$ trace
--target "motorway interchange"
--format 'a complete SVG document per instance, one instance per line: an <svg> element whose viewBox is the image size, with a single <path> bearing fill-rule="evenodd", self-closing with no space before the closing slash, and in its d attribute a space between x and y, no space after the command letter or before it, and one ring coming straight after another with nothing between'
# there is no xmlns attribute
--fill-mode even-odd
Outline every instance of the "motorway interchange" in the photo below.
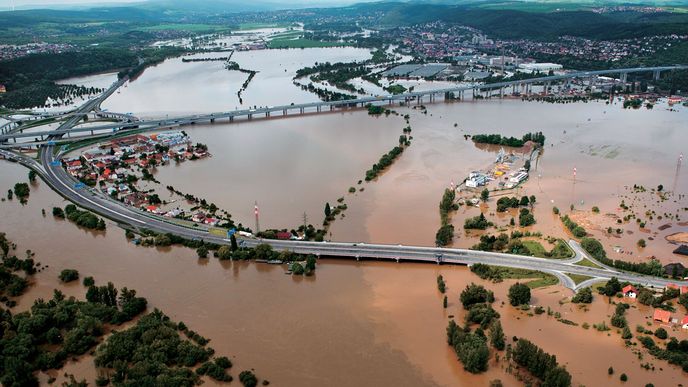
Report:
<svg viewBox="0 0 688 387"><path fill-rule="evenodd" d="M515 268L535 270L555 275L564 287L575 290L616 276L619 280L648 286L665 287L669 282L688 286L688 282L676 281L621 271L604 265L590 257L575 240L568 243L575 253L573 258L565 260L546 259L519 255L450 248L334 242L319 242L268 240L242 238L241 243L249 248L265 242L277 250L289 250L296 253L311 254L326 257L343 257L353 259L379 259L400 262L406 261L469 265L479 263ZM100 104L122 84L121 79L99 97L88 101L70 114L62 114L64 121L56 130L43 134L47 139L41 142L38 160L11 149L13 144L5 143L0 152L0 156L34 170L58 193L75 204L114 221L123 226L135 229L146 229L161 233L170 233L190 239L199 239L218 244L229 244L229 239L209 233L204 227L187 227L170 221L164 218L123 204L110 198L97 190L83 187L62 166L61 159L65 152L57 147L57 142L77 125L84 115L99 108ZM192 120L210 121L220 117L231 117L249 114L250 110L147 122L139 121L139 130L192 124ZM688 66L663 66L654 68L623 69L595 72L601 74L612 72L620 74L639 71L664 71ZM442 89L414 95L387 96L381 100L407 100L411 98L420 98L424 95L443 94L450 89ZM306 105L323 106L330 103L294 105L270 108L279 111L285 108L300 109ZM546 82L567 79L560 76L537 78L527 82ZM577 284L567 274L583 275L591 278ZM347 102L362 105L380 100L366 98ZM594 262L599 268L583 266L576 263L584 259ZM502 84L482 85L480 88L512 86ZM0 137L0 143L10 138L6 133ZM132 124L131 123L111 124L110 128ZM577 75L589 77L596 74L585 72ZM17 143L14 147L23 147L22 143ZM18 132L21 128L12 130Z"/></svg>

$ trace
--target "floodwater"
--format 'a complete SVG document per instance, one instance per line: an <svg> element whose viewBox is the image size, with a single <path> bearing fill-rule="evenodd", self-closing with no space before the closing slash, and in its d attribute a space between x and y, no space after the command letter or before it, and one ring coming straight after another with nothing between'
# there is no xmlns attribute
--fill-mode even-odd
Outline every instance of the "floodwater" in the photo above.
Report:
<svg viewBox="0 0 688 387"><path fill-rule="evenodd" d="M595 236L604 240L610 257L637 260L653 255L665 262L678 259L670 252L676 247L664 240L664 236L686 230L688 199L682 193L688 191L688 168L677 168L677 161L688 138L684 128L688 118L688 109L667 110L662 102L652 110L623 110L619 104L607 105L603 102L555 104L509 100L429 104L426 115L416 108L394 106L400 116L372 117L362 110L228 124L202 125L187 129L194 141L209 144L214 157L197 162L158 168L157 175L163 187L168 185L206 199L229 211L237 222L254 226L253 203L258 200L261 211L261 228L294 228L301 223L305 211L311 224L317 225L322 220L324 204L343 196L349 208L330 228L331 240L432 245L439 222L438 204L443 192L452 182L459 183L473 170L484 169L494 162L498 147L476 147L465 135L484 133L497 133L519 137L531 131L542 131L548 139L543 153L534 163L530 181L508 195L536 195L534 212L538 223L529 229L548 235L567 238L558 218L551 213L554 205L564 213L570 213ZM452 216L456 231L454 246L469 247L476 243L478 234L466 235L462 228L465 219L483 212L501 228L517 213L495 214L497 197L480 207L463 206ZM374 182L357 184L368 168L395 145L404 125L403 114L411 114L412 144L393 165ZM619 205L635 183L649 188L663 185L676 194L661 203L647 191L633 208L648 223L643 231L634 220L618 225L616 219L625 215ZM673 221L643 216L647 209L678 215ZM606 234L609 225L624 229L622 234ZM635 244L641 237L647 240L648 246L641 250ZM622 246L624 253L612 252L613 246ZM600 214L592 215L592 206L600 207ZM668 223L672 226L662 231L657 228ZM354 195L347 192L352 186L358 190Z"/></svg>
<svg viewBox="0 0 688 387"><path fill-rule="evenodd" d="M26 310L36 297L50 298L54 287L69 295L84 297L85 289L79 284L61 285L56 278L62 268L76 268L82 277L94 276L98 284L110 280L120 287L133 288L148 299L150 308L160 308L177 321L182 321L212 341L210 345L219 353L229 355L235 364L232 373L235 377L243 369L254 368L257 375L277 385L334 386L375 385L416 386L487 385L490 380L501 379L506 386L519 385L515 377L504 370L503 363L491 360L489 372L479 375L466 374L445 341L445 330L449 315L464 318L457 295L470 282L482 283L494 290L506 335L529 338L557 357L574 376L574 384L595 385L605 377L608 365L628 374L631 381L653 382L657 385L677 384L684 378L678 368L646 358L664 371L655 373L640 369L638 357L623 347L619 337L563 324L545 315L530 317L504 304L510 282L487 284L462 267L334 260L321 260L315 277L284 276L284 267L244 262L220 262L215 259L197 260L194 250L181 248L160 249L137 247L125 240L123 231L110 221L106 233L95 233L79 229L67 221L54 219L50 214L51 206L63 206L67 203L41 182L32 185L28 204L22 206L17 200L0 202L1 227L18 246L18 251L34 250L37 261L48 267L36 275L30 291L18 301L17 311ZM593 323L608 319L613 307L600 298L585 313L570 304L558 304L571 293L558 285L534 291L532 303L550 307L572 321ZM0 185L8 188L18 181L26 181L26 170L15 164L3 164ZM95 377L89 358L68 365L64 370L89 379ZM443 310L435 281L437 274L443 274L448 285L449 309ZM630 323L642 322L652 311L640 308L631 310L628 315ZM674 332L680 339L687 335L682 332ZM48 216L42 216L40 209L46 209Z"/></svg>
<svg viewBox="0 0 688 387"><path fill-rule="evenodd" d="M103 107L112 111L129 112L143 118L199 113L217 112L261 106L287 105L291 103L312 102L319 101L318 97L293 85L292 80L298 69L324 62L346 62L367 60L371 57L370 51L366 49L350 48L311 48L307 49L238 51L232 55L231 60L236 62L244 69L258 71L241 96L241 103L237 94L249 74L236 71L227 71L223 61L188 62L184 63L181 57L169 59L159 65L146 69L142 75L122 88L103 103ZM227 57L230 52L217 52L192 55L184 58L198 58Z"/></svg>
<svg viewBox="0 0 688 387"><path fill-rule="evenodd" d="M235 220L253 227L253 202L259 201L262 228L294 228L301 224L304 211L315 226L322 222L324 204L343 196L348 208L330 229L332 240L432 245L439 223L438 204L445 188L464 179L470 171L489 167L496 155L497 148L477 148L464 134L497 133L519 137L528 132L541 131L548 137L544 152L533 167L531 179L514 195L536 195L535 215L538 223L530 229L563 238L566 234L550 209L555 206L578 217L595 236L602 237L610 256L636 260L651 254L666 262L677 259L663 236L686 230L679 220L654 219L641 231L632 219L620 237L607 237L604 228L620 214L620 197L632 195L625 186L665 187L676 193L688 192L688 173L676 163L687 142L688 108L678 107L672 112L661 102L652 110L623 110L619 103L555 104L496 100L429 104L427 114L409 107L393 107L401 114L411 114L412 144L375 182L357 184L379 157L396 145L405 123L401 116L371 117L364 110L185 127L194 141L208 144L212 158L156 168L162 194L166 185L207 200L232 213ZM51 207L67 205L41 181L33 185L28 205L22 206L17 200L0 202L0 227L22 250L31 249L48 268L35 276L35 282L15 310L26 310L36 297L48 298L57 286L68 295L83 296L86 290L79 284L62 285L56 280L60 270L72 267L102 283L106 281L136 289L156 307L212 340L210 346L234 359L233 376L248 368L277 385L321 386L388 385L485 385L498 378L508 386L520 384L493 359L489 372L478 376L465 373L444 339L448 315L463 319L457 295L468 282L485 283L461 267L374 262L320 261L316 276L302 279L284 275L282 266L198 260L193 250L180 248L157 249L137 247L125 241L124 232L109 221L106 233L92 233L51 217ZM635 384L676 385L686 379L679 369L645 355L643 361L625 347L617 334L563 324L546 315L532 316L503 304L510 282L487 285L494 290L506 335L528 338L555 355L573 375L575 385L616 385L621 371ZM223 69L221 62L182 62L178 57L150 69L103 104L111 110L154 116L235 109L236 91L245 78ZM260 71L243 94L244 104L273 105L317 100L290 83L295 69L321 61L346 61L369 58L367 50L311 49L233 54L240 66ZM533 304L548 306L579 325L608 321L614 307L600 297L585 311L563 301L571 292L556 285L534 291ZM456 246L469 247L478 239L462 232L463 220L482 211L500 226L507 224L511 215L494 216L496 197L482 207L461 207L453 217ZM685 197L676 195L657 208L654 197L648 193L636 196L635 212L646 206L684 218ZM0 186L7 190L19 181L27 181L27 171L16 164L1 163ZM434 279L441 273L449 285L449 309L444 311ZM627 312L631 327L645 323L652 310L639 306ZM93 378L93 372L84 361L68 365L67 370ZM649 246L640 252L634 245L642 234ZM648 361L663 371L646 371L639 366ZM611 252L612 245L620 245L634 255ZM605 373L610 365L617 371L612 378ZM591 206L598 206L602 213L593 216ZM684 339L687 332L671 332ZM671 227L660 232L659 228L669 222Z"/></svg>

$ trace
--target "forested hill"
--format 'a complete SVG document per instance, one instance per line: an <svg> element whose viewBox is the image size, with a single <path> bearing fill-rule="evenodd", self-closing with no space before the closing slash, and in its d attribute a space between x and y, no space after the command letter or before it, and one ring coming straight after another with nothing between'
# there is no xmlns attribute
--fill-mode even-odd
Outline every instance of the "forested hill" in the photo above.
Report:
<svg viewBox="0 0 688 387"><path fill-rule="evenodd" d="M438 20L470 26L481 30L492 36L509 39L527 38L532 39L550 39L565 35L576 36L593 39L621 39L653 35L680 34L688 34L688 13L661 13L649 14L638 12L616 12L601 14L583 10L579 11L549 12L530 12L511 10L480 9L463 5L414 4L388 2L390 3L360 4L346 9L350 13L358 12L362 14L384 14L380 19L381 24L388 27L410 25Z"/></svg>

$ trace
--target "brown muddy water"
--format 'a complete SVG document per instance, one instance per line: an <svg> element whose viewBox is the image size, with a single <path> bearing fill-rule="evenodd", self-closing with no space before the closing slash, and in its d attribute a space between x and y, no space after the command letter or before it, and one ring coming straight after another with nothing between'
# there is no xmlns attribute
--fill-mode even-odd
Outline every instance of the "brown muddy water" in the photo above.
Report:
<svg viewBox="0 0 688 387"><path fill-rule="evenodd" d="M55 287L70 295L84 297L85 289L79 284L61 285L56 277L63 268L77 268L82 276L93 275L98 283L109 282L135 289L149 300L150 308L160 308L177 321L182 321L211 340L210 345L220 353L230 355L235 365L232 373L235 377L240 370L254 368L258 376L278 386L354 386L487 385L491 379L501 379L506 386L519 385L517 379L503 369L503 362L492 361L488 372L479 376L466 373L446 343L445 330L449 315L464 318L457 295L470 282L482 283L494 290L506 335L529 338L556 356L572 373L575 385L621 385L617 377L607 378L607 366L626 373L634 384L676 385L684 379L680 369L646 358L663 372L642 370L638 358L624 346L616 333L602 333L560 323L545 315L531 317L508 306L506 294L511 282L488 284L461 267L334 260L321 260L315 277L297 278L285 275L283 267L243 262L220 262L215 259L198 260L193 250L181 248L160 249L136 247L125 240L123 231L110 221L106 233L94 233L82 230L67 222L55 220L50 214L51 207L67 204L40 181L33 186L28 204L23 206L15 200L0 202L1 228L19 245L18 250L33 249L37 259L48 268L37 274L30 290L21 299L15 311L26 310L36 297L50 298ZM614 308L599 297L586 312L568 303L558 304L571 293L558 285L534 291L532 303L551 308L577 324L607 321ZM9 187L18 181L26 181L27 171L17 165L4 163L0 186ZM70 364L63 370L92 380L96 374L88 357ZM442 273L448 285L449 307L445 312L435 280ZM652 311L640 308L629 311L629 323L642 323ZM680 338L685 338L685 332L673 332ZM42 207L49 213L45 218L41 214Z"/></svg>
<svg viewBox="0 0 688 387"><path fill-rule="evenodd" d="M313 102L318 101L318 97L292 84L292 79L298 69L324 62L343 62L362 61L371 58L370 50L347 47L336 48L315 48L292 50L266 50L235 52L230 60L238 63L243 69L258 71L241 96L241 102L237 94L248 77L247 73L226 70L224 62L218 61L196 62L183 62L181 57L169 59L158 65L147 69L141 76L120 89L103 103L103 108L119 112L130 112L141 117L163 117L167 114L174 115L216 112L250 108L255 105L262 106L287 105L291 103ZM218 52L192 55L184 58L227 57L230 52Z"/></svg>
<svg viewBox="0 0 688 387"><path fill-rule="evenodd" d="M491 133L520 137L527 132L542 131L548 139L542 155L534 162L530 180L508 195L534 195L538 198L534 211L538 223L531 230L558 237L568 237L551 208L556 205L563 213L571 213L595 236L603 240L611 257L637 261L653 255L665 262L681 259L670 252L676 247L663 239L667 235L686 230L688 200L683 193L688 192L688 168L677 168L677 161L688 139L684 124L688 121L688 109L680 107L670 112L662 102L652 110L623 110L619 102L608 106L603 102L568 104L551 104L513 100L480 102L429 104L427 115L408 107L394 107L401 115L410 113L413 141L395 163L374 182L357 184L368 168L395 145L405 123L401 116L371 117L364 111L358 111L227 124L197 126L188 131L194 141L209 144L213 157L202 161L157 169L157 177L162 183L204 198L229 211L238 222L253 226L253 203L258 200L261 210L261 228L293 228L302 223L303 212L316 225L322 220L324 204L343 196L349 208L330 228L331 240L433 245L435 232L439 226L438 204L443 191L453 181L459 184L472 170L488 168L494 161L498 147L477 147L464 135ZM615 220L626 215L619 206L622 199L627 200L634 183L650 188L661 184L675 194L661 203L649 191L637 200L634 211L643 214L648 209L675 215L673 220L642 217L648 224L642 231L635 220L619 225ZM471 247L478 237L465 235L462 228L464 220L482 211L499 226L507 226L511 217L518 214L495 214L497 194L483 207L462 206L452 219L456 229L455 246ZM609 225L623 230L622 234L607 235L606 229ZM642 250L635 244L642 237L649 242ZM592 206L600 207L600 215L591 214ZM613 246L621 246L626 252L615 253ZM347 192L352 186L358 189L354 195ZM672 226L662 231L659 227L668 223Z"/></svg>

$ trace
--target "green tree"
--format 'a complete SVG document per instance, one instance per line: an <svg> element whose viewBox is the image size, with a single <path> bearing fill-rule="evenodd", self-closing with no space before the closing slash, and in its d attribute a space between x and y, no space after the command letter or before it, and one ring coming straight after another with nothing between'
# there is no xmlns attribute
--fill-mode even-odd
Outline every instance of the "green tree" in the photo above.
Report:
<svg viewBox="0 0 688 387"><path fill-rule="evenodd" d="M490 328L489 335L491 345L496 349L501 351L505 349L505 336L500 322L497 320L492 323Z"/></svg>
<svg viewBox="0 0 688 387"><path fill-rule="evenodd" d="M328 218L329 218L331 214L331 210L329 202L327 202L325 206L324 212L327 219Z"/></svg>
<svg viewBox="0 0 688 387"><path fill-rule="evenodd" d="M573 304L574 303L590 303L593 301L593 297L591 289L589 287L585 287L585 288L580 289L572 299Z"/></svg>
<svg viewBox="0 0 688 387"><path fill-rule="evenodd" d="M316 267L316 264L317 260L315 255L311 254L309 254L306 258L306 263L305 268L306 272L311 272L315 271Z"/></svg>
<svg viewBox="0 0 688 387"><path fill-rule="evenodd" d="M234 234L233 233L230 237L231 251L236 251L238 248L238 246L236 238Z"/></svg>
<svg viewBox="0 0 688 387"><path fill-rule="evenodd" d="M242 371L239 375L239 379L243 385L245 387L256 387L258 383L258 381L256 377L251 371L245 370L246 371Z"/></svg>
<svg viewBox="0 0 688 387"><path fill-rule="evenodd" d="M54 217L60 218L64 218L65 216L65 214L61 207L53 207L52 213Z"/></svg>
<svg viewBox="0 0 688 387"><path fill-rule="evenodd" d="M529 303L531 298L530 289L527 285L523 284L517 282L509 288L508 297L511 305L515 306L527 304Z"/></svg>
<svg viewBox="0 0 688 387"><path fill-rule="evenodd" d="M473 305L479 303L490 303L494 301L494 293L484 288L483 286L472 283L465 288L460 295L460 299L463 305L464 309L469 309Z"/></svg>
<svg viewBox="0 0 688 387"><path fill-rule="evenodd" d="M488 199L490 194L488 189L486 188L481 191L481 198L483 202L486 202Z"/></svg>
<svg viewBox="0 0 688 387"><path fill-rule="evenodd" d="M291 267L293 275L302 275L305 273L305 269L304 268L300 263L296 262L294 262Z"/></svg>
<svg viewBox="0 0 688 387"><path fill-rule="evenodd" d="M199 259L200 258L202 259L208 257L209 250L208 249L205 245L200 245L202 246L198 247L196 251Z"/></svg>
<svg viewBox="0 0 688 387"><path fill-rule="evenodd" d="M89 287L94 285L95 283L95 281L93 277L92 276L88 276L83 279L83 284L85 287Z"/></svg>
<svg viewBox="0 0 688 387"><path fill-rule="evenodd" d="M667 331L663 328L662 329L661 327L656 330L655 329L654 335L658 338L663 340L667 338L668 336L668 335Z"/></svg>
<svg viewBox="0 0 688 387"><path fill-rule="evenodd" d="M232 257L232 251L230 247L225 245L226 246L222 246L217 250L218 256L219 260L230 260Z"/></svg>
<svg viewBox="0 0 688 387"><path fill-rule="evenodd" d="M264 260L268 260L272 258L273 251L272 247L268 244L263 243L256 246L253 251L256 259Z"/></svg>
<svg viewBox="0 0 688 387"><path fill-rule="evenodd" d="M36 172L34 170L30 170L28 175L29 181L33 183L34 181L35 183L37 175Z"/></svg>
<svg viewBox="0 0 688 387"><path fill-rule="evenodd" d="M628 326L625 326L622 331L622 339L627 340L631 339L633 336Z"/></svg>
<svg viewBox="0 0 688 387"><path fill-rule="evenodd" d="M79 272L77 270L71 269L65 269L60 272L59 278L62 282L66 283L78 280L79 276Z"/></svg>

